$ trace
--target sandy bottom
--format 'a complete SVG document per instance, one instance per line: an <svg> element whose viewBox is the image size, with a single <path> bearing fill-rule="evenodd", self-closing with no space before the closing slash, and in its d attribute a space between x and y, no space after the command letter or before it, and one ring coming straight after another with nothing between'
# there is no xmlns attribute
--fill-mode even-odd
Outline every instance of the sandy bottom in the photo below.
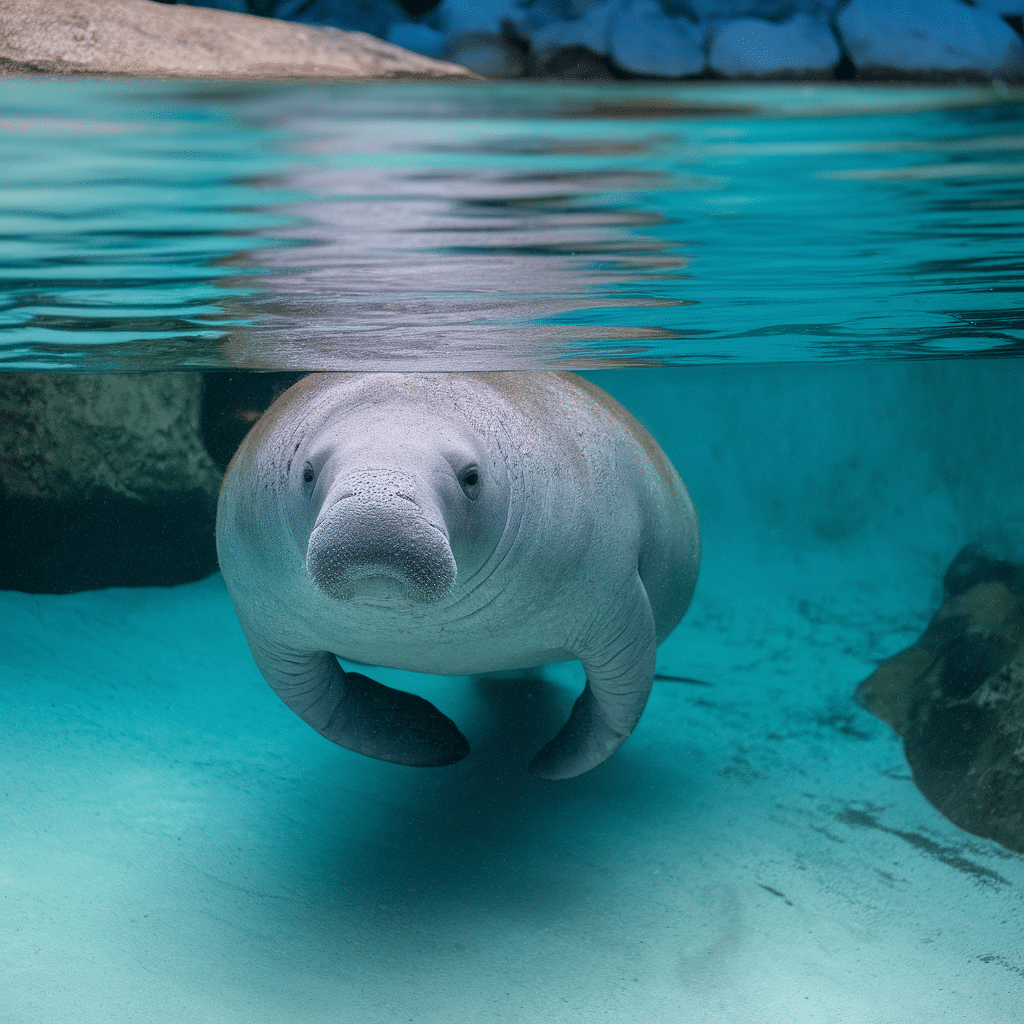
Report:
<svg viewBox="0 0 1024 1024"><path fill-rule="evenodd" d="M329 745L280 704L255 671L220 578L172 590L111 591L56 598L0 593L3 824L0 830L0 1021L6 1022L236 1022L250 1024L537 1021L882 1024L1018 1021L1024 1000L1024 858L959 831L931 808L912 784L896 737L851 702L852 689L882 659L909 642L924 623L925 605L890 592L888 609L855 573L829 596L808 596L798 577L772 588L739 588L724 572L704 579L689 617L661 651L661 672L698 677L711 685L659 682L633 740L607 764L573 783L540 783L525 775L525 762L556 728L583 679L577 665L551 669L546 682L484 683L376 672L381 681L415 688L457 719L475 747L470 759L449 769L413 770L373 762Z"/></svg>

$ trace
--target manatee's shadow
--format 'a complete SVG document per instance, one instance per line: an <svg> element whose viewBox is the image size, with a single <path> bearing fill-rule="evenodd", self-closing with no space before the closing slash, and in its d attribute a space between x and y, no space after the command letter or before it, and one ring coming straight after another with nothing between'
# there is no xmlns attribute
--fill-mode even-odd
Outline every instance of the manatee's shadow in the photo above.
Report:
<svg viewBox="0 0 1024 1024"><path fill-rule="evenodd" d="M637 828L653 821L660 830L669 800L678 814L677 778L653 786L643 752L621 749L610 761L577 779L554 783L529 776L528 763L566 720L575 694L536 675L518 679L475 679L473 707L459 718L473 749L462 763L445 769L395 769L381 780L374 818L355 844L348 835L336 834L332 848L318 850L319 871L348 876L339 886L375 907L402 905L404 911L435 915L463 909L507 911L513 902L518 913L544 913L587 888L591 882L572 867L583 861L588 844L622 845L626 857ZM608 849L595 855L599 861L608 859ZM339 784L338 801L348 799Z"/></svg>

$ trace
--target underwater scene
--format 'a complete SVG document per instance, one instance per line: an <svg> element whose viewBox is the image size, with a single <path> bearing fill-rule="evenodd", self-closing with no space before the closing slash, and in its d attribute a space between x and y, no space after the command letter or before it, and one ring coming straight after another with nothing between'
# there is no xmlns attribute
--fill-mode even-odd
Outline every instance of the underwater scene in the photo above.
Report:
<svg viewBox="0 0 1024 1024"><path fill-rule="evenodd" d="M0 617L0 1022L41 1022L654 1022L723 1024L1017 1022L1024 1004L1024 275L1024 92L991 87L495 82L319 85L7 78L0 95Z"/></svg>

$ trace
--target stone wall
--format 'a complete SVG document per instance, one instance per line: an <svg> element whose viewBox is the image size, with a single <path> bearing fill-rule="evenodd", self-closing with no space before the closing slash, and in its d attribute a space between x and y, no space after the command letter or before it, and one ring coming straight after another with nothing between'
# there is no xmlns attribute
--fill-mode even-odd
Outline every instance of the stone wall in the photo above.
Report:
<svg viewBox="0 0 1024 1024"><path fill-rule="evenodd" d="M389 0L206 0L210 5L297 18L305 22L374 32L403 47L463 64L488 77L618 77L766 79L875 79L1019 81L1024 73L1024 48L1020 36L1024 0L439 0L406 0L407 11L422 12L415 20Z"/></svg>

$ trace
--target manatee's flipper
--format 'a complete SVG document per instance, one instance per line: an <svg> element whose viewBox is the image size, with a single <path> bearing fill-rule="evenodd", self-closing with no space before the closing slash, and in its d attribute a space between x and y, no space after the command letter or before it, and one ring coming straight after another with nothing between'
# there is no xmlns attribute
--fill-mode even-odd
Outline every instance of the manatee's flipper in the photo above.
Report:
<svg viewBox="0 0 1024 1024"><path fill-rule="evenodd" d="M254 650L255 659L261 672L281 699L306 722L328 739L355 752L389 762L418 767L442 766L457 762L468 754L470 745L454 723L422 697L385 686L359 673L345 672L331 653L317 652L309 655L291 652L277 656Z"/></svg>
<svg viewBox="0 0 1024 1024"><path fill-rule="evenodd" d="M587 674L587 683L563 728L534 758L529 767L531 775L550 780L568 779L587 772L608 758L631 734L643 711L652 687L655 668L657 641L653 614L643 585L638 575L625 609L610 622L595 646L579 655Z"/></svg>

